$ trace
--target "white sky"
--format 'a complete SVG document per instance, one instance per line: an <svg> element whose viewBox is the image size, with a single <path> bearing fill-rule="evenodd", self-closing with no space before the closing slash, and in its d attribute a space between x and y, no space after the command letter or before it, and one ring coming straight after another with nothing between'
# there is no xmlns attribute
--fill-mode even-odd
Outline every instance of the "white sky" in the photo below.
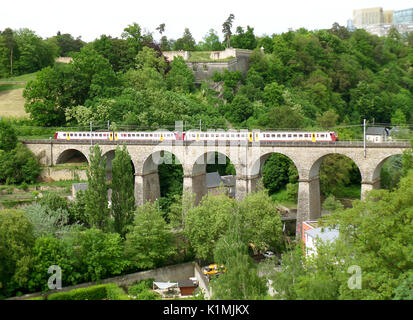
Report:
<svg viewBox="0 0 413 320"><path fill-rule="evenodd" d="M188 0L110 0L69 0L65 1L47 0L2 0L0 7L0 31L8 27L13 29L28 28L34 31L40 36L44 38L56 35L57 31L64 33L70 33L73 37L81 36L82 40L90 42L104 34L119 37L125 27L134 22L138 23L142 28L152 32L156 40L160 38L156 28L160 23L165 23L165 35L169 38L177 39L182 36L185 27L189 28L196 41L200 41L210 28L215 29L222 40L222 25L231 12L235 15L232 32L235 32L237 26L243 26L245 30L247 25L253 26L255 35L279 33L286 32L290 28L296 29L303 27L310 30L328 28L335 22L345 26L348 18L352 18L352 10L362 8L381 7L385 10L399 10L413 7L412 0L397 0L393 1L373 0L343 0L337 1L305 0L208 0L204 1Z"/></svg>

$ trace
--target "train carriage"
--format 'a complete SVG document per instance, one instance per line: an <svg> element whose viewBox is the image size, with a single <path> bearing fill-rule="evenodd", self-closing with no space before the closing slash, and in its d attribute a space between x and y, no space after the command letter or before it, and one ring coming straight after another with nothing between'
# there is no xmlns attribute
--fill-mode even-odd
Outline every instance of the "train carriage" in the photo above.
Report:
<svg viewBox="0 0 413 320"><path fill-rule="evenodd" d="M113 141L150 141L157 142L182 140L189 141L230 141L269 142L273 141L288 142L333 142L338 140L338 136L334 131L315 132L305 131L301 132L293 131L260 131L256 130L250 131L237 131L232 130L228 131L198 131L176 132L163 131L145 132L117 131L87 132L68 132L60 131L55 133L55 139L60 140L93 140L102 141L106 140Z"/></svg>

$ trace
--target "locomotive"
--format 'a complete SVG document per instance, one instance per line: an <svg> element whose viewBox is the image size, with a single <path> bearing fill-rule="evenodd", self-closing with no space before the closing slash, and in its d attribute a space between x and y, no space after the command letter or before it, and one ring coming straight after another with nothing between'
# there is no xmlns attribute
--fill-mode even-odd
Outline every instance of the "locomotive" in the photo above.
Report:
<svg viewBox="0 0 413 320"><path fill-rule="evenodd" d="M336 132L332 131L324 131L320 132L308 131L253 131L191 131L186 132L154 131L150 132L142 131L104 131L90 132L84 131L80 132L76 131L59 131L55 132L54 139L58 140L77 141L85 140L102 141L150 141L154 142L173 141L227 141L264 142L334 142L338 140L338 136Z"/></svg>

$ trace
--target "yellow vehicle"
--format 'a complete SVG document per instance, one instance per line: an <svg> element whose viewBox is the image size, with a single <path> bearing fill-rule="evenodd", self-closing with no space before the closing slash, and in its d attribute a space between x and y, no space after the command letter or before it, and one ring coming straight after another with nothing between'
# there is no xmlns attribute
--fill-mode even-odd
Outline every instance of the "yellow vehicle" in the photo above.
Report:
<svg viewBox="0 0 413 320"><path fill-rule="evenodd" d="M212 264L207 266L206 266L202 268L203 273L209 278L213 275L218 275L226 271L225 267L222 264L219 268L217 264Z"/></svg>

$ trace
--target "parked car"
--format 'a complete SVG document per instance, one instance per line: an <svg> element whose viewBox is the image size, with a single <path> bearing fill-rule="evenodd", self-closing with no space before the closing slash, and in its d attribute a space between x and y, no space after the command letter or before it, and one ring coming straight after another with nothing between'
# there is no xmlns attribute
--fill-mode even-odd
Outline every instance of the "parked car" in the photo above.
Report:
<svg viewBox="0 0 413 320"><path fill-rule="evenodd" d="M209 280L214 274L216 276L226 271L225 267L222 264L220 267L216 264L210 264L212 265L204 266L202 269L203 273L208 277Z"/></svg>

